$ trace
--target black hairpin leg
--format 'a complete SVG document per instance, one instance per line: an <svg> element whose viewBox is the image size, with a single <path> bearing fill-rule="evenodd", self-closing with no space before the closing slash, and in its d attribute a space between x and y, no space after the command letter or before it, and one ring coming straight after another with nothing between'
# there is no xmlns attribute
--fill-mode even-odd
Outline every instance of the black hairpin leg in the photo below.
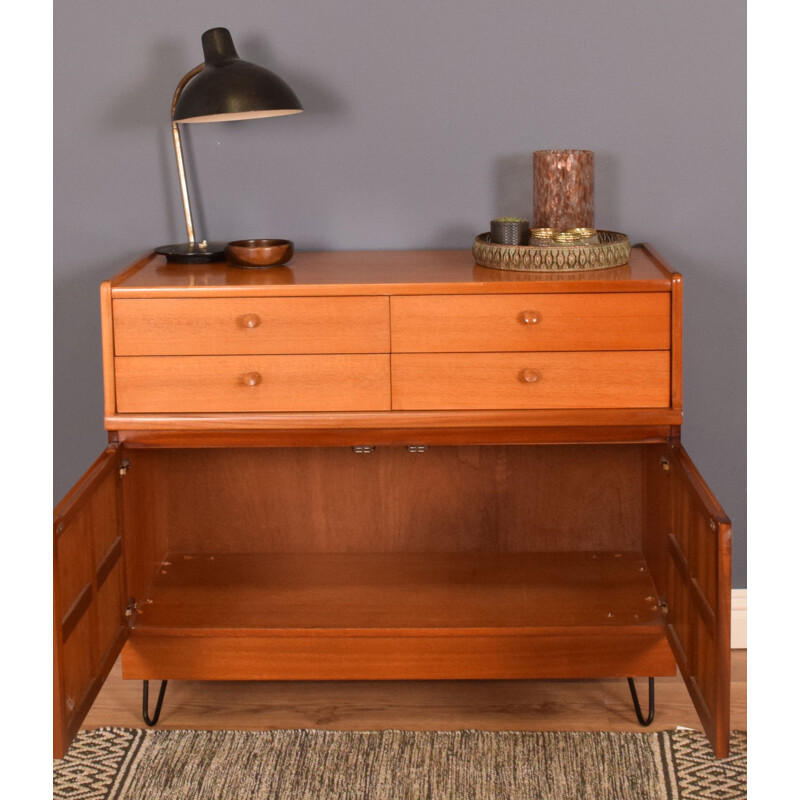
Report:
<svg viewBox="0 0 800 800"><path fill-rule="evenodd" d="M646 719L643 717L635 685L633 678L628 677L628 682L633 702L636 715L639 722L642 726L649 726L652 722L654 718L655 707L654 700L654 677L648 678L649 692L648 715Z"/></svg>
<svg viewBox="0 0 800 800"><path fill-rule="evenodd" d="M161 712L164 696L167 684L167 680L162 681L152 719L149 715L149 680L143 680L143 718L145 723L151 727L157 724Z"/></svg>

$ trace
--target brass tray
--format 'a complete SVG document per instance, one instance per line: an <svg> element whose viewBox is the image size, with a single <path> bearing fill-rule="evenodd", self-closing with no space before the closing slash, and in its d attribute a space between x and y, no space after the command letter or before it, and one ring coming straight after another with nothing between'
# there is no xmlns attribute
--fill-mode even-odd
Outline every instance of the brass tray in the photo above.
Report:
<svg viewBox="0 0 800 800"><path fill-rule="evenodd" d="M496 269L531 272L557 272L598 270L627 264L630 252L630 242L627 235L616 232L597 230L597 242L582 244L560 244L523 246L492 243L489 232L478 235L474 240L473 255L478 265Z"/></svg>

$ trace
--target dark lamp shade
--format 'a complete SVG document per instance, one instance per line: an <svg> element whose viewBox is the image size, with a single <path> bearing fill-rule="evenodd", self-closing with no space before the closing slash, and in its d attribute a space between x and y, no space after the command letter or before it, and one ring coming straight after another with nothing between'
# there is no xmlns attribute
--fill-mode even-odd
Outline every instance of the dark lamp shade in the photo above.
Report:
<svg viewBox="0 0 800 800"><path fill-rule="evenodd" d="M229 121L300 113L303 109L299 100L290 87L278 76L269 70L239 58L227 28L215 28L204 33L202 39L205 61L203 69L186 84L175 106L172 121L184 123Z"/></svg>

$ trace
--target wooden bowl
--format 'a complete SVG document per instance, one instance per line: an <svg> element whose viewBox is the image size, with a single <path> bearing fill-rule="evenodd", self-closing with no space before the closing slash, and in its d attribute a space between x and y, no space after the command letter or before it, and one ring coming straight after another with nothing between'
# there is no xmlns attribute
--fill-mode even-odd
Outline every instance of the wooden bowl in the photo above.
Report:
<svg viewBox="0 0 800 800"><path fill-rule="evenodd" d="M274 266L285 264L292 258L294 251L293 241L281 239L247 239L230 242L225 249L226 259L231 266L242 268L258 268Z"/></svg>

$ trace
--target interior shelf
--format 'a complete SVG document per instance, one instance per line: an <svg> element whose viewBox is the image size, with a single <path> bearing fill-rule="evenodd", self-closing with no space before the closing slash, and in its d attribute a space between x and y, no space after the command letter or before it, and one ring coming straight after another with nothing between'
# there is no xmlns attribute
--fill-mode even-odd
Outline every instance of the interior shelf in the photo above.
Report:
<svg viewBox="0 0 800 800"><path fill-rule="evenodd" d="M559 629L614 629L615 634L662 628L662 618L654 585L641 552L596 551L592 552L246 554L174 553L164 560L136 618L135 635L232 636L397 635L480 635L497 631L510 635L533 635Z"/></svg>

